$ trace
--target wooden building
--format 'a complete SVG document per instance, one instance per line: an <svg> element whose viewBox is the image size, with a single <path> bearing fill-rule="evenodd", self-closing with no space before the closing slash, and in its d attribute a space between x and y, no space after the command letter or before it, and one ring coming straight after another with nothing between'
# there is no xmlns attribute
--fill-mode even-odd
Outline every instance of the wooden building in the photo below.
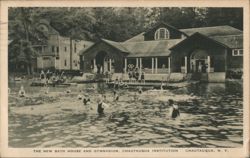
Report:
<svg viewBox="0 0 250 158"><path fill-rule="evenodd" d="M142 33L123 42L119 42L103 39L99 42L96 43L87 49L80 52L80 60L82 67L81 67L84 72L91 72L95 71L99 73L110 71L117 73L127 72L129 68L136 67L142 72L149 74L190 73L205 73L207 74L224 73L221 75L226 76L226 72L230 70L238 70L242 71L243 63L243 32L230 26L219 26L198 28L178 29L165 23L160 23Z"/></svg>
<svg viewBox="0 0 250 158"><path fill-rule="evenodd" d="M37 67L40 71L41 69L45 70L48 69L52 70L65 71L75 71L80 70L80 63L79 52L86 49L91 46L94 42L84 40L80 40L72 39L68 37L65 37L61 36L59 32L50 25L48 21L44 20L42 20L37 24L37 28L41 31L48 37L47 44L45 45L41 45L35 48L40 54L37 58Z"/></svg>

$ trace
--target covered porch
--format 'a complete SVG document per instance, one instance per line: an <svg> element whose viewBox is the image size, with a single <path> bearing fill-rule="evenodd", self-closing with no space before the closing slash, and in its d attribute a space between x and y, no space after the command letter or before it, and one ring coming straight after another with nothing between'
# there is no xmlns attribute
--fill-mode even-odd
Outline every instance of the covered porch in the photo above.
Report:
<svg viewBox="0 0 250 158"><path fill-rule="evenodd" d="M170 56L162 56L158 57L125 57L124 60L124 72L127 73L128 71L132 71L135 69L139 70L140 73L144 72L146 74L164 74L171 73L171 60Z"/></svg>

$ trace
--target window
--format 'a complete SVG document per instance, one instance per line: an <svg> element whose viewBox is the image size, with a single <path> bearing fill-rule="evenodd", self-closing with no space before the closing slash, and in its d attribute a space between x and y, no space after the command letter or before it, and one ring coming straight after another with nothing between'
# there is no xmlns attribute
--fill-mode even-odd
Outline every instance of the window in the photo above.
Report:
<svg viewBox="0 0 250 158"><path fill-rule="evenodd" d="M64 61L64 66L67 66L67 60Z"/></svg>
<svg viewBox="0 0 250 158"><path fill-rule="evenodd" d="M64 47L65 53L67 51L67 47L65 45L65 49Z"/></svg>
<svg viewBox="0 0 250 158"><path fill-rule="evenodd" d="M57 53L59 53L59 47L58 46L56 47Z"/></svg>
<svg viewBox="0 0 250 158"><path fill-rule="evenodd" d="M59 60L59 57L56 57L56 60Z"/></svg>
<svg viewBox="0 0 250 158"><path fill-rule="evenodd" d="M76 42L74 45L74 51L76 54L77 49L76 46Z"/></svg>
<svg viewBox="0 0 250 158"><path fill-rule="evenodd" d="M55 52L55 48L56 47L52 46L52 52Z"/></svg>
<svg viewBox="0 0 250 158"><path fill-rule="evenodd" d="M243 56L243 49L233 49L232 52L232 56Z"/></svg>
<svg viewBox="0 0 250 158"><path fill-rule="evenodd" d="M169 39L170 35L169 36L169 31L165 28L159 28L155 33L155 40Z"/></svg>

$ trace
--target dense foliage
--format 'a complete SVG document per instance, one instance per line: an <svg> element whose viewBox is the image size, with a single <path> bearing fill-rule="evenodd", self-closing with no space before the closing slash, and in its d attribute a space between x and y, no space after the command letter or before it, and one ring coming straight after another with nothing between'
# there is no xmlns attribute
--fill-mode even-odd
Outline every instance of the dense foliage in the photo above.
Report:
<svg viewBox="0 0 250 158"><path fill-rule="evenodd" d="M101 38L110 39L116 41L123 41L145 30L158 22L163 21L178 28L184 28L208 26L223 25L230 25L239 29L243 28L243 8L178 8L180 7L160 8L46 8L39 7L35 8L9 8L9 39L14 41L14 47L9 50L9 57L16 57L21 54L19 50L28 50L32 52L31 45L47 43L45 42L47 37L36 28L36 24L39 20L44 19L50 22L51 26L55 28L61 35L77 39L82 39L96 41ZM27 60L35 53L28 53ZM24 61L29 64L29 60ZM22 48L26 46L28 48ZM27 44L22 44L23 42Z"/></svg>

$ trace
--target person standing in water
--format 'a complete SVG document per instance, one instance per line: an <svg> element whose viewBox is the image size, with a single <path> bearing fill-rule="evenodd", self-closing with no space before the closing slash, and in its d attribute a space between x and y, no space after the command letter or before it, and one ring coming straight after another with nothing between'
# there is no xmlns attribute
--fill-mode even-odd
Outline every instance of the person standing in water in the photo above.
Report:
<svg viewBox="0 0 250 158"><path fill-rule="evenodd" d="M144 72L142 72L141 77L141 83L144 83L145 85L145 76Z"/></svg>
<svg viewBox="0 0 250 158"><path fill-rule="evenodd" d="M169 101L169 106L171 106L170 109L170 116L173 120L174 119L180 116L180 114L179 110L178 105L174 104L174 101L172 99L169 99L168 103Z"/></svg>
<svg viewBox="0 0 250 158"><path fill-rule="evenodd" d="M25 91L23 86L22 85L18 93L19 97L25 97L26 96Z"/></svg>
<svg viewBox="0 0 250 158"><path fill-rule="evenodd" d="M119 96L115 90L113 93L113 99L114 101L118 101L119 100Z"/></svg>
<svg viewBox="0 0 250 158"><path fill-rule="evenodd" d="M102 100L100 100L99 102L98 100L97 111L99 115L103 115L104 113L104 109Z"/></svg>

